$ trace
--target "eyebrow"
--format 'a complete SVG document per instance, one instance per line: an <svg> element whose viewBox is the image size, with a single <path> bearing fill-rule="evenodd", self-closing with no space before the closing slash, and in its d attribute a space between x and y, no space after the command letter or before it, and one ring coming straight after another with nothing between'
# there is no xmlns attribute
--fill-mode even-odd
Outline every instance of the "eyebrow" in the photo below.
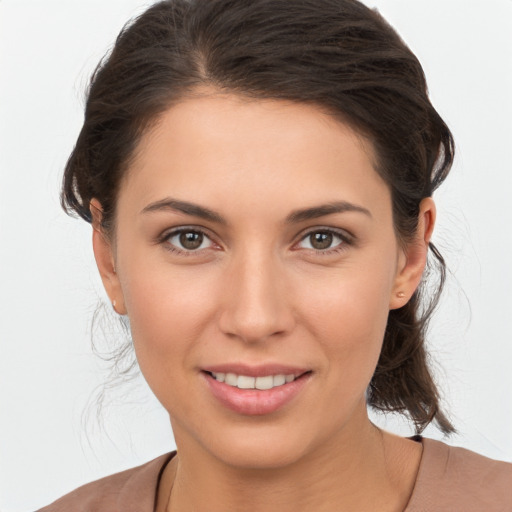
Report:
<svg viewBox="0 0 512 512"><path fill-rule="evenodd" d="M187 215L198 217L210 221L220 224L226 225L227 221L219 214L209 209L190 202L169 198L164 199L150 204L143 209L141 213L146 213L169 210L178 211Z"/></svg>
<svg viewBox="0 0 512 512"><path fill-rule="evenodd" d="M143 214L153 212L170 210L201 218L219 224L226 225L229 223L218 213L205 207L189 202L171 198L167 198L147 205L142 211ZM321 205L293 211L286 217L286 224L293 224L337 213L354 212L361 213L372 218L371 212L367 209L361 206L345 201L336 201Z"/></svg>
<svg viewBox="0 0 512 512"><path fill-rule="evenodd" d="M286 222L290 224L297 223L337 213L354 212L362 213L372 218L371 212L367 209L358 205L356 205L346 201L337 201L304 209L296 210L290 213L286 218Z"/></svg>

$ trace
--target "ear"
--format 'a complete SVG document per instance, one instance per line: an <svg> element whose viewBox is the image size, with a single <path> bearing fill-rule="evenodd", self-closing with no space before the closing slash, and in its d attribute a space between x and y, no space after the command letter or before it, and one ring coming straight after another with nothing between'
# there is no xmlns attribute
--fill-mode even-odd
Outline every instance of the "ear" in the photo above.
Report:
<svg viewBox="0 0 512 512"><path fill-rule="evenodd" d="M396 309L404 306L409 300L414 293L420 283L427 260L429 244L433 232L436 216L436 209L435 204L432 198L428 197L421 201L417 229L414 239L403 248L399 257L397 272L394 285L390 299L390 309Z"/></svg>
<svg viewBox="0 0 512 512"><path fill-rule="evenodd" d="M117 274L112 243L101 224L103 213L102 207L98 200L93 198L90 203L90 210L92 218L92 223L93 231L92 236L93 250L97 266L105 289L115 311L123 316L126 312L122 290L118 274Z"/></svg>

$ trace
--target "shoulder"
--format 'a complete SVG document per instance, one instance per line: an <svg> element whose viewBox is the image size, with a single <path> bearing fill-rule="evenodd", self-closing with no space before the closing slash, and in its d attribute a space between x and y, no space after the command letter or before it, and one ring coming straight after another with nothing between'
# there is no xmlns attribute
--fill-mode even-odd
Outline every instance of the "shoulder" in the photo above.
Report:
<svg viewBox="0 0 512 512"><path fill-rule="evenodd" d="M415 486L407 512L439 512L443 511L486 512L512 512L512 464L506 462L494 460L463 448L450 446L439 441L423 438L423 454Z"/></svg>
<svg viewBox="0 0 512 512"><path fill-rule="evenodd" d="M101 512L128 512L132 510L139 512L153 511L157 488L160 475L168 461L174 456L175 451L161 456L144 464L103 478L89 483L78 488L49 505L39 510L39 512Z"/></svg>

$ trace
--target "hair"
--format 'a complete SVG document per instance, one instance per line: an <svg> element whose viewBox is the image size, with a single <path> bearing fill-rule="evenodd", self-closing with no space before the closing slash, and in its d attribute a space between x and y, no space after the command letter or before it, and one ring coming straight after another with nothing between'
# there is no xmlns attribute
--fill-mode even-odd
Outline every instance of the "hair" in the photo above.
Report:
<svg viewBox="0 0 512 512"><path fill-rule="evenodd" d="M400 242L406 244L416 233L420 201L430 196L446 177L453 162L454 144L450 131L430 102L425 77L419 61L394 30L378 13L353 0L167 0L156 3L123 28L110 52L100 63L93 74L87 96L84 124L65 168L61 200L64 208L91 223L90 200L95 197L103 207L102 227L107 235L115 232L116 198L124 175L144 131L173 105L204 86L250 99L273 99L312 104L327 111L372 141L377 160L375 169L390 187L395 231ZM421 284L406 305L390 312L380 357L367 392L367 404L378 410L405 414L413 421L418 434L432 421L446 434L456 431L440 407L440 396L431 372L425 341L428 322L436 308L445 278L446 266L442 256L431 242L428 267ZM439 268L437 283L426 292L426 279L434 265Z"/></svg>

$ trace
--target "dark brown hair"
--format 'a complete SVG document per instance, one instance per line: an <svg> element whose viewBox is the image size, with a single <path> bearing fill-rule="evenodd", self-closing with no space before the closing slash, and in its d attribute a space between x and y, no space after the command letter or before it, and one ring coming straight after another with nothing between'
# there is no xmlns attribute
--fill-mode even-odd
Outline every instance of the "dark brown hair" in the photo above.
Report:
<svg viewBox="0 0 512 512"><path fill-rule="evenodd" d="M155 4L122 30L111 52L98 66L92 78L87 99L84 124L65 170L62 195L63 207L90 222L89 201L96 197L103 206L103 227L108 234L114 231L116 198L122 178L143 131L173 104L203 85L250 98L269 98L311 103L326 110L369 138L377 154L377 171L391 189L395 229L399 240L404 243L411 239L417 226L420 200L431 195L447 176L453 160L454 146L451 133L429 101L424 73L418 60L396 33L378 13L353 0L167 0ZM440 408L440 398L429 367L425 343L426 327L438 300L445 276L445 262L431 243L430 266L437 265L440 271L436 289L426 294L422 284L405 307L390 312L381 355L367 394L368 404L376 409L408 414L419 433L433 420L445 434L456 431Z"/></svg>

